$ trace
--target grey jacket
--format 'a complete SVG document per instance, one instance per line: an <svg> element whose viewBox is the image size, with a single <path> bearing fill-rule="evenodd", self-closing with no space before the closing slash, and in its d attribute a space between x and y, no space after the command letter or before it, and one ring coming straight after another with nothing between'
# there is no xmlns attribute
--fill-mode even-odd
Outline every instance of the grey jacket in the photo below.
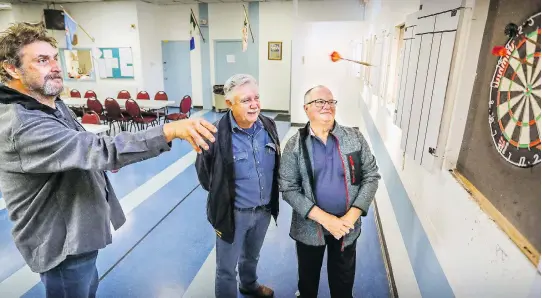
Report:
<svg viewBox="0 0 542 298"><path fill-rule="evenodd" d="M318 246L325 245L323 226L308 218L308 214L316 204L314 179L311 141L308 122L305 127L301 128L285 145L281 160L279 185L285 201L289 203L293 209L290 235L294 240L299 241L307 245ZM337 139L340 153L343 163L345 182L347 193L346 203L348 208L359 208L362 212L362 216L366 216L377 189L380 177L375 159L366 141L358 129L341 126L336 123L330 134ZM351 245L359 236L361 231L361 218L356 221L354 230L343 238L343 247Z"/></svg>
<svg viewBox="0 0 542 298"><path fill-rule="evenodd" d="M103 248L112 242L110 222L116 230L125 223L125 215L104 170L115 169L156 156L171 149L164 136L162 127L157 127L133 134L124 132L114 137L99 137L92 133L84 131L83 127L74 121L71 112L60 99L56 101L56 110L44 105L32 98L7 87L0 85L0 186L10 218L14 223L12 234L17 247L32 271L41 273L50 270L63 261L67 255L78 254Z"/></svg>

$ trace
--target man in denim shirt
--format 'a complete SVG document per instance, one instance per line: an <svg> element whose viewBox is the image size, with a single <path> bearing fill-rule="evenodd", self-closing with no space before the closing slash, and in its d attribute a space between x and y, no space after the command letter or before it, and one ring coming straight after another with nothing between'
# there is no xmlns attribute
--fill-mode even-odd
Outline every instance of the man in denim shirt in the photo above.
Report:
<svg viewBox="0 0 542 298"><path fill-rule="evenodd" d="M202 138L214 139L209 130L216 131L211 124L203 120L178 121L135 133L124 132L114 137L99 137L85 130L73 117L71 112L58 96L63 89L63 79L55 40L48 35L42 24L19 23L13 25L0 35L0 79L5 85L0 86L0 185L9 215L14 224L12 232L15 244L31 270L40 274L47 297L62 298L95 297L99 278L96 266L97 252L112 242L111 223L114 229L119 229L125 222L125 215L105 172L160 155L171 149L171 141L175 138L187 139L198 152L209 147Z"/></svg>
<svg viewBox="0 0 542 298"><path fill-rule="evenodd" d="M241 293L257 297L272 297L274 293L271 289L258 283L256 271L260 252L272 215L276 218L278 214L278 193L279 142L276 127L273 120L260 114L260 104L257 84L253 77L246 75L235 75L226 82L224 89L230 111L218 122L217 142L211 145L209 151L197 157L196 166L200 182L203 188L209 192L207 215L217 234L216 246L217 260L215 295L221 298L237 298L236 266L239 266L240 288Z"/></svg>

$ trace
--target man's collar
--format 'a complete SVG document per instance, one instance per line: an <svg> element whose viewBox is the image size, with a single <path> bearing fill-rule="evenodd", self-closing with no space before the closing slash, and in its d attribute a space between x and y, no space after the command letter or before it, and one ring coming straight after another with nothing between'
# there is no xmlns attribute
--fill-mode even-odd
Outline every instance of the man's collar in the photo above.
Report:
<svg viewBox="0 0 542 298"><path fill-rule="evenodd" d="M235 119L231 110L228 111L230 120L231 128L232 132L235 132L235 129L240 129L240 128Z"/></svg>
<svg viewBox="0 0 542 298"><path fill-rule="evenodd" d="M313 130L311 124L310 126L310 122L309 120L308 126L309 130L309 134L312 136L316 136L315 132ZM334 119L334 123L330 131L328 132L333 133L335 132L336 125L337 127L337 123Z"/></svg>

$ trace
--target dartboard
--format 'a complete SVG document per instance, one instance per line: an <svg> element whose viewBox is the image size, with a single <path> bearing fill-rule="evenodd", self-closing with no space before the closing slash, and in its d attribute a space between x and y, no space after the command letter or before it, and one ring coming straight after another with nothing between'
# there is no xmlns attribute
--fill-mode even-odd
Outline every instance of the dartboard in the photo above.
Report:
<svg viewBox="0 0 542 298"><path fill-rule="evenodd" d="M517 34L511 38L502 49L504 53L499 60L491 84L489 104L489 124L492 137L496 149L505 160L519 167L531 167L540 163L541 145L541 94L541 66L539 62L541 48L540 43L540 12L530 18L518 28Z"/></svg>

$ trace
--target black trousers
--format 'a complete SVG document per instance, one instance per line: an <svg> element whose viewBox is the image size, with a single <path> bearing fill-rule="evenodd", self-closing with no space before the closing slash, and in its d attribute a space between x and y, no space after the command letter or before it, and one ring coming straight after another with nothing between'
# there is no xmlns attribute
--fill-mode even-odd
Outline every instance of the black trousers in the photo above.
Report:
<svg viewBox="0 0 542 298"><path fill-rule="evenodd" d="M342 240L337 240L332 236L325 236L326 246L309 246L296 241L296 245L298 261L298 288L301 298L317 298L320 278L320 274L323 261L324 253L327 246L328 254L328 261L327 265L328 277L331 298L352 298L353 288L355 276L356 254L356 241L351 245L346 247L341 252L341 246Z"/></svg>

